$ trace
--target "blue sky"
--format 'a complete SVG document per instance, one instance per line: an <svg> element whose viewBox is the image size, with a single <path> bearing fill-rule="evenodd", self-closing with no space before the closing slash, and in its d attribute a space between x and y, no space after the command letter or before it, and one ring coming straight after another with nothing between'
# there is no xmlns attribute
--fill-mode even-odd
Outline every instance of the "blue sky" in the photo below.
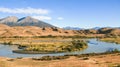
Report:
<svg viewBox="0 0 120 67"><path fill-rule="evenodd" d="M120 0L1 0L0 3L0 18L6 17L9 16L16 16L20 18L26 16L31 16L38 19L45 21L48 23L55 25L59 27L64 27L68 26L77 27L85 28L100 27L108 27L106 26L115 27L120 27Z"/></svg>

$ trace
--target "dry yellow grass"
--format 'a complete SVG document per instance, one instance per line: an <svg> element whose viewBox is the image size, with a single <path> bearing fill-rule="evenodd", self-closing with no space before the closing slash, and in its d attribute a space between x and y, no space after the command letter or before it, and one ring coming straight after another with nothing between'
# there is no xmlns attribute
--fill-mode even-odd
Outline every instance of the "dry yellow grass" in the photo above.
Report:
<svg viewBox="0 0 120 67"><path fill-rule="evenodd" d="M3 24L0 24L0 37L16 37L14 36L28 37L43 36L50 36L48 35L53 36L74 36L79 35L77 36L91 37L97 37L95 36L100 37L105 35L103 34L97 34L97 31L95 30L91 30L88 32L94 32L92 33L85 33L85 31L81 31L71 30L65 30L61 28L57 28L57 30L54 30L54 28L48 27L47 27L44 29L39 27L33 26L15 26L11 27Z"/></svg>
<svg viewBox="0 0 120 67"><path fill-rule="evenodd" d="M108 42L112 42L120 44L120 38L103 38L100 40Z"/></svg>
<svg viewBox="0 0 120 67"><path fill-rule="evenodd" d="M16 59L12 60L14 61L9 61L7 60L11 58L0 58L0 67L114 67L120 64L120 59L119 61L120 55L118 54L109 54L107 55L103 55L95 56L87 57L90 59L84 60L83 58L79 58L72 56L70 58L62 60L58 60L46 61L41 61L33 60L30 58Z"/></svg>
<svg viewBox="0 0 120 67"><path fill-rule="evenodd" d="M59 28L58 27L57 31L54 31L53 28L47 27L46 27L44 31L43 28L38 27L34 26L16 26L12 27L2 24L0 24L0 37L6 37L19 36L24 36L22 37L29 36L27 37L36 36L46 36L50 35L57 36L72 36L77 34L72 30L66 30Z"/></svg>
<svg viewBox="0 0 120 67"><path fill-rule="evenodd" d="M66 39L60 38L0 38L0 43L9 42L11 41L13 45L14 44L27 45L31 45L44 44L55 44L62 43L64 41L71 41L73 39L71 38L64 38ZM62 41L62 42L61 43L61 41Z"/></svg>

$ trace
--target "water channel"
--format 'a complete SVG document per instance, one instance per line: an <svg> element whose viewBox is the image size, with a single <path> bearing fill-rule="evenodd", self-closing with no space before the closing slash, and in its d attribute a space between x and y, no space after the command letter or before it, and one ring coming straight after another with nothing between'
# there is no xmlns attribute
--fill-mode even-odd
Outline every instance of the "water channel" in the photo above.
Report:
<svg viewBox="0 0 120 67"><path fill-rule="evenodd" d="M116 49L120 50L120 44L111 43L99 41L96 39L89 39L88 46L89 47L81 51L73 52L60 53L50 54L23 54L13 53L12 50L15 50L19 48L15 45L6 45L0 44L0 56L5 57L15 58L20 57L36 57L49 56L47 55L52 56L58 56L68 54L78 54L93 53L99 53L104 52L108 50Z"/></svg>

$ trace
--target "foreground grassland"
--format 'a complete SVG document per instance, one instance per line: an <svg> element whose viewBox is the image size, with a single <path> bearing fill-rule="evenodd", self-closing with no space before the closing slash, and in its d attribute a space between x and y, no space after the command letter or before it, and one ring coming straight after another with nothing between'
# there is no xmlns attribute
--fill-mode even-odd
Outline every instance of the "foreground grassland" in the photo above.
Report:
<svg viewBox="0 0 120 67"><path fill-rule="evenodd" d="M120 53L114 53L110 54L106 54L98 55L91 56L93 55L88 56L84 56L80 57L81 56L70 56L65 58L61 57L62 58L64 59L59 59L61 58L57 57L56 56L57 60L42 60L36 59L38 60L31 58L17 58L11 59L13 58L8 58L0 57L0 67L120 67L120 62L119 57L120 59Z"/></svg>
<svg viewBox="0 0 120 67"><path fill-rule="evenodd" d="M101 40L106 42L110 42L120 44L120 38L102 38Z"/></svg>
<svg viewBox="0 0 120 67"><path fill-rule="evenodd" d="M31 54L30 53L34 54L38 53L36 54L40 53L38 54L43 53L51 53L66 52L77 51L82 50L86 48L87 48L87 44L84 40L80 39L74 39L74 40L71 38L1 38L0 41L0 43L12 45L18 45L19 48L25 48L22 50L15 50L12 52L23 53L27 53Z"/></svg>

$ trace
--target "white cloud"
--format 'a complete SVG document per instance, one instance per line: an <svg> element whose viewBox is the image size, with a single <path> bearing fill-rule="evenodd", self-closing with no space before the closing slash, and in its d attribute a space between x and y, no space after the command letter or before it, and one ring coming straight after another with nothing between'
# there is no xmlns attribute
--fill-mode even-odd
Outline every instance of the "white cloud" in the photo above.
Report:
<svg viewBox="0 0 120 67"><path fill-rule="evenodd" d="M63 20L65 18L61 17L56 18L59 20Z"/></svg>
<svg viewBox="0 0 120 67"><path fill-rule="evenodd" d="M49 12L49 10L37 8L33 8L29 7L25 8L12 8L14 9L10 8L0 7L0 12L7 13L20 14L48 14Z"/></svg>
<svg viewBox="0 0 120 67"><path fill-rule="evenodd" d="M52 20L52 18L48 16L32 16L33 18L41 20Z"/></svg>

